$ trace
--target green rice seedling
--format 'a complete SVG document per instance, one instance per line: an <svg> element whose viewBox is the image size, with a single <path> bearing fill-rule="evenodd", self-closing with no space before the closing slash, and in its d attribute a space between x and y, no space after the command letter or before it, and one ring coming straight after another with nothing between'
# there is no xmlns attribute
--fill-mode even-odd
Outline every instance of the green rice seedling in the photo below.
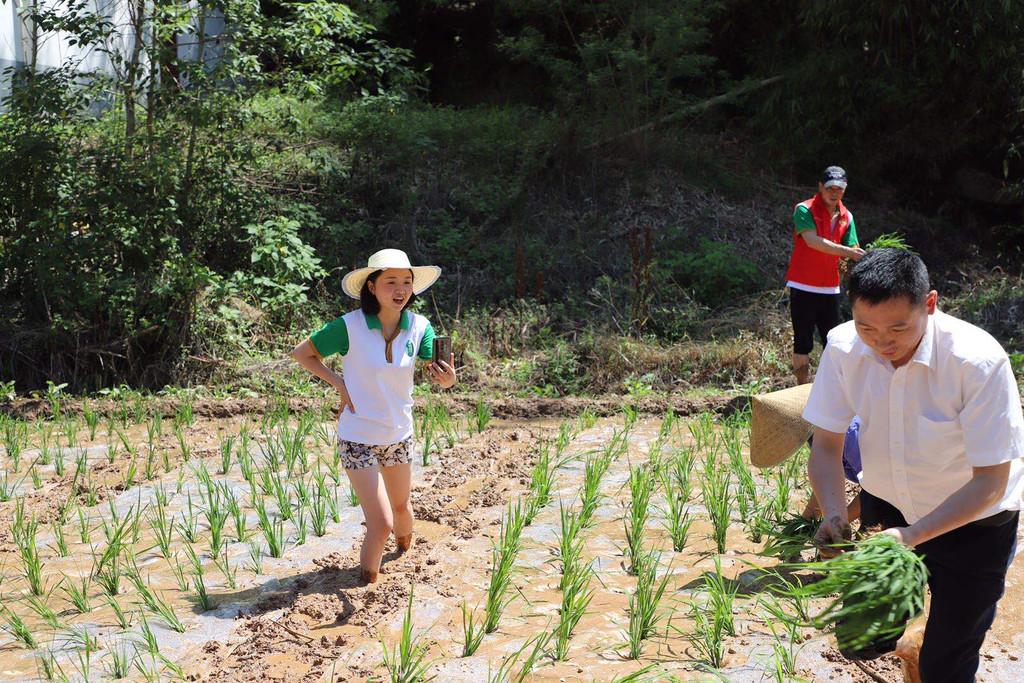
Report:
<svg viewBox="0 0 1024 683"><path fill-rule="evenodd" d="M305 544L307 537L307 531L306 510L305 506L299 505L294 516L294 521L296 528L296 536L294 541L294 545L297 546Z"/></svg>
<svg viewBox="0 0 1024 683"><path fill-rule="evenodd" d="M353 486L349 486L349 503L351 507L355 507L359 506L359 498Z"/></svg>
<svg viewBox="0 0 1024 683"><path fill-rule="evenodd" d="M492 546L492 561L487 596L485 604L485 620L484 625L485 633L493 633L497 628L502 614L512 598L509 592L514 564L521 546L521 535L526 522L522 503L517 500L514 504L510 502L502 518L498 541Z"/></svg>
<svg viewBox="0 0 1024 683"><path fill-rule="evenodd" d="M122 577L119 560L116 559L102 568L94 571L94 577L96 581L101 587L106 595L113 596L120 594L121 590L121 586L120 581Z"/></svg>
<svg viewBox="0 0 1024 683"><path fill-rule="evenodd" d="M525 522L527 526L531 524L541 509L549 504L551 500L551 492L554 482L554 477L557 464L552 457L551 444L545 441L540 444L537 460L531 472L531 479L529 492L525 508Z"/></svg>
<svg viewBox="0 0 1024 683"><path fill-rule="evenodd" d="M460 606L462 616L463 636L464 634L462 657L472 656L479 647L485 634L485 632L482 624L476 621L476 610L469 611L467 602L463 601Z"/></svg>
<svg viewBox="0 0 1024 683"><path fill-rule="evenodd" d="M638 412L635 407L629 404L625 404L622 406L622 410L624 417L624 425L627 430L631 429L636 422L638 417Z"/></svg>
<svg viewBox="0 0 1024 683"><path fill-rule="evenodd" d="M436 447L436 427L433 413L429 408L424 411L421 419L419 433L422 440L421 457L421 462L422 466L426 467L430 465L430 457L431 453Z"/></svg>
<svg viewBox="0 0 1024 683"><path fill-rule="evenodd" d="M298 505L308 506L310 499L310 488L305 479L299 478L292 482L292 487L295 494L296 501Z"/></svg>
<svg viewBox="0 0 1024 683"><path fill-rule="evenodd" d="M197 542L198 538L198 514L194 506L190 492L187 496L187 503L186 508L182 510L182 516L177 523L177 529L183 541L189 544L193 544Z"/></svg>
<svg viewBox="0 0 1024 683"><path fill-rule="evenodd" d="M593 574L591 566L575 566L567 578L563 576L562 596L559 614L559 621L553 633L554 643L553 657L555 661L563 661L567 658L570 639L574 630L585 613L594 595L594 589L589 585Z"/></svg>
<svg viewBox="0 0 1024 683"><path fill-rule="evenodd" d="M250 562L247 568L255 574L260 575L263 573L262 550L255 539L251 539L247 542L249 554Z"/></svg>
<svg viewBox="0 0 1024 683"><path fill-rule="evenodd" d="M35 466L30 469L30 474L34 489L39 490L42 486L43 482L41 476Z"/></svg>
<svg viewBox="0 0 1024 683"><path fill-rule="evenodd" d="M149 521L150 527L161 555L165 559L169 559L171 554L171 549L173 529L173 523L167 512L166 507L158 499L155 513L149 515Z"/></svg>
<svg viewBox="0 0 1024 683"><path fill-rule="evenodd" d="M428 645L420 641L420 636L412 637L412 617L413 591L411 586L410 594L402 626L402 634L398 643L391 650L382 639L381 643L384 653L383 662L387 670L392 683L424 683L436 677L426 675L432 663L425 660L428 650Z"/></svg>
<svg viewBox="0 0 1024 683"><path fill-rule="evenodd" d="M192 568L192 573L193 585L198 602L203 611L210 611L213 607L213 603L207 591L204 578L204 572L201 560L191 546L186 546L185 551Z"/></svg>
<svg viewBox="0 0 1024 683"><path fill-rule="evenodd" d="M231 467L232 458L235 446L235 437L229 435L220 442L221 469L220 474L227 474Z"/></svg>
<svg viewBox="0 0 1024 683"><path fill-rule="evenodd" d="M328 508L328 501L330 497L324 489L321 487L315 490L310 508L311 515L310 520L314 535L318 537L322 537L326 535L327 530Z"/></svg>
<svg viewBox="0 0 1024 683"><path fill-rule="evenodd" d="M186 475L183 467L179 467L177 473L175 493L180 494L184 490L184 486Z"/></svg>
<svg viewBox="0 0 1024 683"><path fill-rule="evenodd" d="M105 452L105 455L109 464L113 464L117 459L120 453L119 449L120 447L117 441L110 440L107 445Z"/></svg>
<svg viewBox="0 0 1024 683"><path fill-rule="evenodd" d="M275 498L278 504L278 513L283 520L290 521L292 517L293 510L291 493L289 488L278 472L273 472L272 477Z"/></svg>
<svg viewBox="0 0 1024 683"><path fill-rule="evenodd" d="M666 680L672 681L675 683L678 679L666 675L664 671L656 664L649 664L634 672L610 679L609 683L655 683ZM596 681L591 682L596 683Z"/></svg>
<svg viewBox="0 0 1024 683"><path fill-rule="evenodd" d="M108 604L114 613L118 624L122 631L126 631L130 629L132 624L133 613L124 611L116 599L108 595L106 598Z"/></svg>
<svg viewBox="0 0 1024 683"><path fill-rule="evenodd" d="M492 673L489 666L488 673L488 683L510 683L514 681L518 683L528 676L540 655L547 646L552 634L545 629L533 637L526 640L520 648L503 658L501 663L496 671ZM530 665L521 667L514 676L513 671L525 652L532 647L531 654L536 653L536 657L531 657Z"/></svg>
<svg viewBox="0 0 1024 683"><path fill-rule="evenodd" d="M918 253L906 242L905 236L898 232L883 233L866 245L867 250L886 248L893 248L903 250L914 254Z"/></svg>
<svg viewBox="0 0 1024 683"><path fill-rule="evenodd" d="M49 465L52 456L51 446L55 445L53 441L54 424L49 422L38 422L40 446L39 454L37 457L37 463L44 465Z"/></svg>
<svg viewBox="0 0 1024 683"><path fill-rule="evenodd" d="M82 405L82 415L88 430L90 441L94 441L99 422L99 416L95 411L90 404L87 403Z"/></svg>
<svg viewBox="0 0 1024 683"><path fill-rule="evenodd" d="M927 570L921 557L889 535L877 534L855 543L852 549L828 560L796 564L792 566L823 574L824 578L820 581L790 588L787 592L806 600L821 598L829 601L825 608L808 621L799 624L820 629L834 628L840 649L862 649L875 642L899 638L907 621L922 613L924 606L924 590L927 580Z"/></svg>
<svg viewBox="0 0 1024 683"><path fill-rule="evenodd" d="M651 469L642 464L631 468L628 482L631 496L628 506L628 513L624 518L624 524L626 540L625 550L630 563L629 570L630 574L637 574L641 558L645 556L644 541L646 527L649 517L649 511L650 501L654 486L654 476Z"/></svg>
<svg viewBox="0 0 1024 683"><path fill-rule="evenodd" d="M528 678L547 651L547 647L553 635L552 631L546 628L525 644L528 646L532 643L532 647L518 672L509 679L510 683L522 683Z"/></svg>
<svg viewBox="0 0 1024 683"><path fill-rule="evenodd" d="M577 416L577 431L583 431L592 428L596 423L598 418L596 412L589 405Z"/></svg>
<svg viewBox="0 0 1024 683"><path fill-rule="evenodd" d="M7 471L3 471L0 475L0 502L8 502L13 498L16 492L16 484L8 481L8 475Z"/></svg>
<svg viewBox="0 0 1024 683"><path fill-rule="evenodd" d="M38 645L33 632L25 623L18 614L5 605L0 605L0 628L7 632L19 642L29 649L36 649Z"/></svg>
<svg viewBox="0 0 1024 683"><path fill-rule="evenodd" d="M702 499L713 528L713 536L718 554L725 553L727 534L730 521L731 506L730 473L728 469L722 466L718 458L708 454L701 476Z"/></svg>
<svg viewBox="0 0 1024 683"><path fill-rule="evenodd" d="M559 543L556 554L559 561L561 577L560 590L565 590L565 584L579 565L582 557L583 542L579 533L582 528L580 515L567 506L560 499L559 503L560 511L560 526Z"/></svg>
<svg viewBox="0 0 1024 683"><path fill-rule="evenodd" d="M259 485L260 493L265 496L270 496L275 495L274 482L274 475L275 469L268 464L266 468L259 470L257 480Z"/></svg>
<svg viewBox="0 0 1024 683"><path fill-rule="evenodd" d="M240 445L237 451L238 464L244 480L252 485L254 475L253 462L251 454Z"/></svg>
<svg viewBox="0 0 1024 683"><path fill-rule="evenodd" d="M62 428L65 438L65 442L68 449L73 449L77 447L78 443L78 438L77 438L79 427L78 421L72 418L67 418L62 423Z"/></svg>
<svg viewBox="0 0 1024 683"><path fill-rule="evenodd" d="M88 471L88 452L83 449L79 453L76 459L75 478L76 480L85 475Z"/></svg>
<svg viewBox="0 0 1024 683"><path fill-rule="evenodd" d="M229 487L225 486L224 491L225 498L227 502L227 509L233 520L234 523L236 542L243 542L247 537L247 518L245 510Z"/></svg>
<svg viewBox="0 0 1024 683"><path fill-rule="evenodd" d="M229 558L229 554L225 551L219 558L215 560L215 564L221 571L229 588L233 589L237 589L237 566L231 566Z"/></svg>
<svg viewBox="0 0 1024 683"><path fill-rule="evenodd" d="M336 524L341 523L341 504L339 498L340 494L338 488L334 488L326 497L327 504L331 519Z"/></svg>
<svg viewBox="0 0 1024 683"><path fill-rule="evenodd" d="M612 458L608 451L593 454L587 458L584 464L584 478L580 517L580 523L582 527L589 528L593 521L593 516L600 504L603 496L600 490L601 481L610 466Z"/></svg>
<svg viewBox="0 0 1024 683"><path fill-rule="evenodd" d="M3 445L6 453L11 462L11 470L16 473L20 470L20 466L22 454L28 442L28 429L27 424L19 420L9 420L3 424Z"/></svg>
<svg viewBox="0 0 1024 683"><path fill-rule="evenodd" d="M19 554L22 564L23 575L28 583L32 595L41 596L45 594L43 582L43 564L39 554L36 536L38 525L34 517L25 524L23 530L13 534L15 542L18 547Z"/></svg>
<svg viewBox="0 0 1024 683"><path fill-rule="evenodd" d="M63 477L66 469L65 464L65 450L57 449L53 455L53 463L55 475L58 477Z"/></svg>
<svg viewBox="0 0 1024 683"><path fill-rule="evenodd" d="M60 630L63 626L57 614L47 603L49 595L44 597L33 595L28 595L25 601L29 608L44 622L54 630Z"/></svg>
<svg viewBox="0 0 1024 683"><path fill-rule="evenodd" d="M568 447L573 437L571 424L567 422L562 422L559 426L559 432L555 442L555 453L554 460L558 463L558 467L564 466L563 456Z"/></svg>
<svg viewBox="0 0 1024 683"><path fill-rule="evenodd" d="M797 558L803 550L811 546L819 524L817 520L809 519L797 514L793 514L777 523L774 527L769 529L767 534L769 538L762 551L764 555L780 557L784 561L789 562Z"/></svg>
<svg viewBox="0 0 1024 683"><path fill-rule="evenodd" d="M190 461L191 457L191 446L185 431L180 424L176 422L174 428L174 434L178 444L183 459L186 463Z"/></svg>
<svg viewBox="0 0 1024 683"><path fill-rule="evenodd" d="M688 429L694 442L694 447L697 452L705 452L710 450L716 438L714 428L714 418L711 413L705 412L699 415L696 419L690 422Z"/></svg>
<svg viewBox="0 0 1024 683"><path fill-rule="evenodd" d="M125 678L131 673L131 666L136 656L136 651L131 647L131 643L121 642L108 644L107 650L108 652L106 669L108 677L114 680L120 680Z"/></svg>
<svg viewBox="0 0 1024 683"><path fill-rule="evenodd" d="M210 533L210 552L212 559L216 560L227 540L224 534L224 530L229 514L227 508L221 503L218 495L212 498L208 506L203 511L206 518Z"/></svg>
<svg viewBox="0 0 1024 683"><path fill-rule="evenodd" d="M476 404L474 414L474 425L475 429L478 434L482 433L488 425L492 417L490 409L484 400L481 397Z"/></svg>
<svg viewBox="0 0 1024 683"><path fill-rule="evenodd" d="M144 611L139 612L140 623L139 630L137 635L136 644L142 646L145 652L154 657L159 656L160 652L157 636L150 625Z"/></svg>
<svg viewBox="0 0 1024 683"><path fill-rule="evenodd" d="M677 479L671 472L665 471L662 475L662 484L665 494L666 504L664 512L664 527L668 531L675 552L682 552L687 542L689 530L693 522L693 517L689 514L687 494L679 484Z"/></svg>
<svg viewBox="0 0 1024 683"><path fill-rule="evenodd" d="M143 476L146 481L151 481L157 477L156 462L156 452L152 449L147 449L146 457L144 467Z"/></svg>
<svg viewBox="0 0 1024 683"><path fill-rule="evenodd" d="M254 502L259 520L259 526L267 543L269 555L274 558L280 558L283 553L285 538L283 521L278 517L272 523L261 498L257 498Z"/></svg>
<svg viewBox="0 0 1024 683"><path fill-rule="evenodd" d="M720 614L706 610L691 600L691 614L694 624L692 632L683 634L687 639L696 653L700 662L714 669L720 668L725 657L725 648L724 644L726 629Z"/></svg>
<svg viewBox="0 0 1024 683"><path fill-rule="evenodd" d="M148 610L162 621L170 628L179 633L185 633L186 627L181 621L173 607L164 600L159 594L145 586L139 592L145 606Z"/></svg>
<svg viewBox="0 0 1024 683"><path fill-rule="evenodd" d="M627 633L628 649L628 658L639 659L644 641L654 636L665 613L660 607L671 573L667 572L659 583L657 579L659 560L658 555L650 554L640 562L637 573L637 589L630 595L628 608L629 624Z"/></svg>
<svg viewBox="0 0 1024 683"><path fill-rule="evenodd" d="M99 486L93 481L91 473L87 477L85 484L85 505L88 507L95 507L99 502Z"/></svg>
<svg viewBox="0 0 1024 683"><path fill-rule="evenodd" d="M59 557L68 557L70 553L68 547L62 524L56 521L54 521L51 526L54 536L54 550Z"/></svg>
<svg viewBox="0 0 1024 683"><path fill-rule="evenodd" d="M138 473L138 469L137 458L132 457L127 466L123 475L123 486L125 490L131 489L135 484Z"/></svg>
<svg viewBox="0 0 1024 683"><path fill-rule="evenodd" d="M190 585L190 581L185 572L185 567L177 560L177 552L175 552L171 558L167 560L168 566L180 592L188 592Z"/></svg>
<svg viewBox="0 0 1024 683"><path fill-rule="evenodd" d="M90 613L91 609L90 593L91 591L91 580L89 575L85 575L79 579L78 583L71 581L70 577L65 577L61 584L61 588L68 600L73 606L76 612L80 614Z"/></svg>
<svg viewBox="0 0 1024 683"><path fill-rule="evenodd" d="M801 639L798 626L792 623L786 624L786 632L784 636L780 636L774 621L768 620L767 624L773 635L771 644L774 655L770 672L777 683L787 683L795 678L798 674L797 658L801 647Z"/></svg>
<svg viewBox="0 0 1024 683"><path fill-rule="evenodd" d="M715 613L718 620L722 623L725 633L732 636L736 635L734 619L734 605L739 586L738 582L727 580L722 573L720 556L716 556L714 560L715 568L715 573L708 572L703 575L704 589L707 593L708 599L706 609Z"/></svg>
<svg viewBox="0 0 1024 683"><path fill-rule="evenodd" d="M79 537L82 544L90 544L91 528L88 515L82 507L78 507L77 510L79 521Z"/></svg>
<svg viewBox="0 0 1024 683"><path fill-rule="evenodd" d="M194 422L194 408L191 400L185 400L180 403L176 411L174 418L174 422L176 426L186 426L191 427Z"/></svg>
<svg viewBox="0 0 1024 683"><path fill-rule="evenodd" d="M70 680L58 663L55 655L52 649L47 649L36 655L37 674L41 680L51 682L70 683Z"/></svg>

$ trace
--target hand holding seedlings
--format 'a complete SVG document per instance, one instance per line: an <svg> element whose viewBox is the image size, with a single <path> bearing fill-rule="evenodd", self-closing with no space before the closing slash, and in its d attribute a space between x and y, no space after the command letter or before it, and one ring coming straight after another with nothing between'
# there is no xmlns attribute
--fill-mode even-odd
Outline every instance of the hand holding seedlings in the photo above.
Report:
<svg viewBox="0 0 1024 683"><path fill-rule="evenodd" d="M848 543L852 538L852 529L848 521L844 519L839 515L832 515L827 520L823 520L814 537L814 542L822 558L832 558L843 552L842 546Z"/></svg>

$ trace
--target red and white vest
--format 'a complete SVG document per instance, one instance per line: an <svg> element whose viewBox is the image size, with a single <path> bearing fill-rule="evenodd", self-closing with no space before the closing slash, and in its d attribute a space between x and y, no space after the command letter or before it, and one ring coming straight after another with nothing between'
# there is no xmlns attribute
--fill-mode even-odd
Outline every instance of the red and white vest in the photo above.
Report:
<svg viewBox="0 0 1024 683"><path fill-rule="evenodd" d="M785 278L789 282L796 283L816 288L836 288L840 287L839 263L840 257L828 254L812 249L794 228L794 245ZM809 209L816 225L816 234L840 245L850 225L850 213L840 201L838 220L833 224L832 216L819 193L814 197L798 204L795 208L803 206Z"/></svg>

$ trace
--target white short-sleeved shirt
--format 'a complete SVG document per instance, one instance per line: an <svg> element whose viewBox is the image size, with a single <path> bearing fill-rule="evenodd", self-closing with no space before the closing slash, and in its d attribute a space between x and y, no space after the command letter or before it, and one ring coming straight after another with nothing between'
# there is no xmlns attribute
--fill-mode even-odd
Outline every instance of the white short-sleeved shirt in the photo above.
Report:
<svg viewBox="0 0 1024 683"><path fill-rule="evenodd" d="M862 458L861 484L868 492L896 506L911 525L929 513L972 478L972 468L1011 462L1009 481L1001 499L976 517L980 519L1003 511L1020 509L1024 488L1024 420L1018 388L1006 354L997 341L981 329L938 311L929 317L927 329L911 361L896 369L860 339L852 320L831 330L803 417L812 424L829 432L844 433L854 415L861 416L860 446Z"/></svg>
<svg viewBox="0 0 1024 683"><path fill-rule="evenodd" d="M403 310L391 347L391 359L387 355L379 317L366 315L357 309L328 324L310 336L313 347L322 358L337 353L343 354L342 369L346 389L356 409L355 414L346 408L339 416L337 433L340 440L371 445L392 445L413 435L412 394L416 359L432 359L433 330L426 317Z"/></svg>

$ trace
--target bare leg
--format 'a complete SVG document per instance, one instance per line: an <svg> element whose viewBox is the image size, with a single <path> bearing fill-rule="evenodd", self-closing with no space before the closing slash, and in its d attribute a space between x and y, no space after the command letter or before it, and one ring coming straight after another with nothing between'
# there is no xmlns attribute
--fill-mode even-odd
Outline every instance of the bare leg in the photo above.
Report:
<svg viewBox="0 0 1024 683"><path fill-rule="evenodd" d="M364 514L366 525L366 534L360 551L360 564L362 569L375 577L379 569L385 544L394 524L388 495L379 472L378 466L357 469L347 469L346 472L357 495Z"/></svg>
<svg viewBox="0 0 1024 683"><path fill-rule="evenodd" d="M410 502L412 470L411 463L381 467L381 473L392 513L393 521L393 528L395 536L404 536L412 532L414 518Z"/></svg>
<svg viewBox="0 0 1024 683"><path fill-rule="evenodd" d="M809 383L810 379L810 357L806 354L798 354L794 353L792 356L792 364L793 372L797 380L798 385Z"/></svg>

